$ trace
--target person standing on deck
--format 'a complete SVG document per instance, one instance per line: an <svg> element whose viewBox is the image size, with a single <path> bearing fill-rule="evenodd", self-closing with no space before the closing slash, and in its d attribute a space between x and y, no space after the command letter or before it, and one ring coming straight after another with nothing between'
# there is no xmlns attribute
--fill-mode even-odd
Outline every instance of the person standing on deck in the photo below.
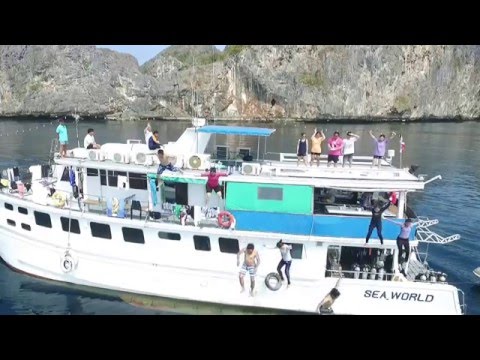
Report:
<svg viewBox="0 0 480 360"><path fill-rule="evenodd" d="M383 205L382 205L380 200L377 200L374 205L372 209L372 216L368 231L366 238L366 243L367 245L374 228L378 229L377 230L377 234L379 238L382 245L383 245L382 224L382 215L385 210L389 208L390 204L391 204L389 200Z"/></svg>
<svg viewBox="0 0 480 360"><path fill-rule="evenodd" d="M347 131L347 138L343 140L343 162L342 167L345 167L345 165L348 161L350 169L352 167L352 163L354 152L354 147L355 143L360 137L360 136L353 133L349 131L348 133Z"/></svg>
<svg viewBox="0 0 480 360"><path fill-rule="evenodd" d="M285 267L285 273L287 280L287 288L290 287L291 283L290 278L290 268L292 263L292 259L290 251L292 250L292 246L285 243L284 244L282 238L276 245L279 249L282 257L277 267L277 271L280 276L280 277L284 282L284 278L281 270L284 265Z"/></svg>
<svg viewBox="0 0 480 360"><path fill-rule="evenodd" d="M306 134L302 133L300 138L297 143L297 155L298 159L297 162L297 166L299 166L300 160L304 160L305 166L309 166L307 164L307 159L306 159L308 151L308 142L306 138Z"/></svg>
<svg viewBox="0 0 480 360"><path fill-rule="evenodd" d="M381 135L377 139L373 134L371 130L370 129L369 133L373 140L375 145L372 163L371 167L378 165L378 168L381 168L381 163L386 151L389 141L395 137L397 133L393 132L392 131L390 138L386 139L384 134L379 134Z"/></svg>
<svg viewBox="0 0 480 360"><path fill-rule="evenodd" d="M335 131L333 136L328 140L328 146L329 150L328 154L327 167L329 167L333 161L334 167L336 167L343 148L343 141L341 137L340 139L339 132Z"/></svg>
<svg viewBox="0 0 480 360"><path fill-rule="evenodd" d="M258 252L254 249L254 245L251 243L249 243L246 248L241 249L237 255L237 266L241 265L240 264L240 257L243 252L244 256L244 261L240 270L239 277L241 288L241 293L245 292L244 281L244 277L247 272L250 274L251 287L250 292L250 296L254 296L255 278L257 269L260 264L260 258Z"/></svg>
<svg viewBox="0 0 480 360"><path fill-rule="evenodd" d="M317 163L317 167L319 166L321 151L321 144L325 139L326 138L323 132L323 130L317 131L317 128L315 128L314 132L311 138L312 145L311 148L311 157L310 166L314 165L313 164L314 159L316 159Z"/></svg>
<svg viewBox="0 0 480 360"><path fill-rule="evenodd" d="M400 232L397 238L397 245L399 253L398 254L398 264L402 263L403 248L405 248L405 252L406 254L405 258L405 262L408 262L410 254L410 249L409 240L412 229L414 225L418 224L418 222L414 222L409 218L403 223L399 223L389 219L385 219L393 223L401 228Z"/></svg>
<svg viewBox="0 0 480 360"><path fill-rule="evenodd" d="M65 157L66 155L67 148L68 142L68 131L65 124L65 120L63 116L59 120L59 124L56 129L57 137L60 144L60 151L61 157Z"/></svg>

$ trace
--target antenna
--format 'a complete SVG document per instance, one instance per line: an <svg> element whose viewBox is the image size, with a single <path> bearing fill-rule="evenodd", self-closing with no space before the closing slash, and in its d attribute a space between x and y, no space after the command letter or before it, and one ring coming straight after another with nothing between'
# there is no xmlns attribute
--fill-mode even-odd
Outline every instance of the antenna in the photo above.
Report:
<svg viewBox="0 0 480 360"><path fill-rule="evenodd" d="M81 117L77 114L77 110L75 107L75 111L73 115L73 116L75 120L76 130L77 142L77 146L80 148L79 134L78 129L78 125L80 118Z"/></svg>

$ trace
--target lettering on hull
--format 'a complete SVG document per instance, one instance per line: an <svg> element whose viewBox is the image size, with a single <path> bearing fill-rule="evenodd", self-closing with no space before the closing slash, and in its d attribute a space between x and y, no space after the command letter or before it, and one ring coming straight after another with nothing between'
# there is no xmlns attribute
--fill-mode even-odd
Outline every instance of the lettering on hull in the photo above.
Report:
<svg viewBox="0 0 480 360"><path fill-rule="evenodd" d="M434 299L434 295L428 294L417 293L401 292L391 291L369 290L365 290L364 295L365 298L370 298L388 300L414 301L421 302L432 302Z"/></svg>

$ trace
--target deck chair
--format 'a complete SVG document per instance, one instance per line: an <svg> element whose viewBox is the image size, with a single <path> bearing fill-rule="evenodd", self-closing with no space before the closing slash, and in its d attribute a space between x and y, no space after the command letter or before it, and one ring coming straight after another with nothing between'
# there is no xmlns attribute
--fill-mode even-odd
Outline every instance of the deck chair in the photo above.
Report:
<svg viewBox="0 0 480 360"><path fill-rule="evenodd" d="M142 219L142 209L141 202L137 200L132 200L131 205L130 211L131 219L133 219L133 211L136 210L140 212L139 217L139 219Z"/></svg>

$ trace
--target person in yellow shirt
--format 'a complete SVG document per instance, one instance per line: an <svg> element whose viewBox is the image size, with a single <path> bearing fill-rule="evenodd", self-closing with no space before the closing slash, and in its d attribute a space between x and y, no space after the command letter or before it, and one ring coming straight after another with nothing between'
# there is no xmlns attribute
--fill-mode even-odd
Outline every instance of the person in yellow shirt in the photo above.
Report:
<svg viewBox="0 0 480 360"><path fill-rule="evenodd" d="M311 159L310 163L311 167L315 158L317 162L317 166L318 168L320 162L321 148L321 144L325 139L326 138L323 132L323 130L317 131L317 128L315 128L314 132L311 138L312 143L311 150Z"/></svg>

